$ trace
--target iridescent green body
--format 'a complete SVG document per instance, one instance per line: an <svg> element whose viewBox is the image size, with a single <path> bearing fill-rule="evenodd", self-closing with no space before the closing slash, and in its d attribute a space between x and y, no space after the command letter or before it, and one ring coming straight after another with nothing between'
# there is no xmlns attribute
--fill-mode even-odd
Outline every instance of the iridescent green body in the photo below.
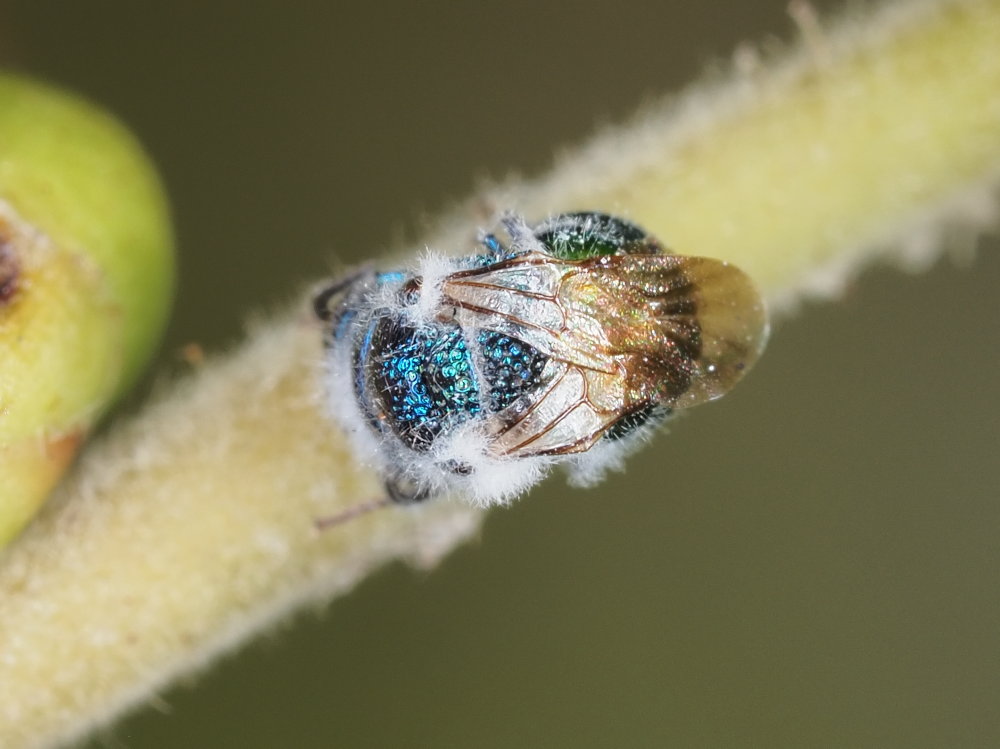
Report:
<svg viewBox="0 0 1000 749"><path fill-rule="evenodd" d="M329 325L330 370L336 380L350 383L354 399L344 407L367 424L366 450L378 454L392 497L410 500L451 488L470 488L481 501L500 501L520 491L551 464L568 455L580 463L599 442L627 448L635 435L673 410L711 399L728 390L758 357L766 335L766 318L758 295L744 273L720 261L666 254L658 241L630 222L601 213L560 214L531 229L512 217L505 221L510 247L491 234L483 238L484 254L429 263L413 271L365 272L319 296L316 311ZM497 486L483 484L492 475ZM516 473L531 478L509 480Z"/></svg>

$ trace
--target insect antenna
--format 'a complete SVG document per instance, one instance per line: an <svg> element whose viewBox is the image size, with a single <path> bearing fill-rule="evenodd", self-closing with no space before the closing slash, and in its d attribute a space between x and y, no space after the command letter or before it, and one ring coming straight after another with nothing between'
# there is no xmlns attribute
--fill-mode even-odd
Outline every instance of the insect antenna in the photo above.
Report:
<svg viewBox="0 0 1000 749"><path fill-rule="evenodd" d="M314 525L317 531L323 531L341 524L396 503L389 497L380 498L361 503L340 512L332 515L314 519Z"/></svg>

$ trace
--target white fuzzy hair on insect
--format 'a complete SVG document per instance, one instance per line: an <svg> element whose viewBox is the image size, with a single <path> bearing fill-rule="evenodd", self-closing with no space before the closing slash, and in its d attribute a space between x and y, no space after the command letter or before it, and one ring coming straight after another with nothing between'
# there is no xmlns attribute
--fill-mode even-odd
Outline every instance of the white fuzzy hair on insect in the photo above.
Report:
<svg viewBox="0 0 1000 749"><path fill-rule="evenodd" d="M381 474L405 480L429 495L461 493L471 504L482 507L509 503L541 479L555 461L546 456L514 459L491 455L488 449L489 441L481 421L473 421L460 425L448 437L435 440L431 450L421 453L408 448L394 436L372 430L354 392L354 371L352 346L334 345L329 347L325 361L326 400L328 412L348 435L357 461ZM389 284L369 289L365 304L369 315L378 315L380 309L402 314L404 320L417 329L427 328L439 321L443 313L441 288L444 278L461 268L459 259L428 250L419 257L414 267L406 271L406 278L420 278L420 284L412 303L401 307L399 284ZM461 333L469 350L475 351L473 343L480 329L463 329ZM470 358L477 381L482 381L482 357L477 352ZM459 474L446 467L460 465L468 469ZM369 317L363 317L352 324L359 325ZM352 290L349 286L343 293L350 294Z"/></svg>
<svg viewBox="0 0 1000 749"><path fill-rule="evenodd" d="M415 303L407 305L402 311L406 320L416 328L423 328L435 322L441 312L442 300L442 286L446 277L458 269L457 259L429 249L420 254L412 276L421 279L419 292ZM394 289L391 306L399 306L399 302Z"/></svg>

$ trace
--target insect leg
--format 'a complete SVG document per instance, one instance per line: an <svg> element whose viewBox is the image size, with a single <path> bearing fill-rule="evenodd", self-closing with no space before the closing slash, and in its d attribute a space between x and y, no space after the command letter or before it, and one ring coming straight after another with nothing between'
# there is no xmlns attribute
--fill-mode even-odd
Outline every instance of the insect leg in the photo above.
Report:
<svg viewBox="0 0 1000 749"><path fill-rule="evenodd" d="M389 506L394 503L389 497L383 497L378 499L372 500L356 505L336 514L315 519L314 524L317 530L322 531L337 526L373 511Z"/></svg>
<svg viewBox="0 0 1000 749"><path fill-rule="evenodd" d="M407 505L421 502L431 497L431 492L424 488L420 488L403 478L399 477L387 479L385 485L387 496L360 503L335 514L314 519L314 526L319 531L323 531L375 511L395 505Z"/></svg>
<svg viewBox="0 0 1000 749"><path fill-rule="evenodd" d="M385 486L388 498L391 502L404 505L413 504L427 500L432 496L432 492L428 489L419 485L402 475L388 477L385 481Z"/></svg>

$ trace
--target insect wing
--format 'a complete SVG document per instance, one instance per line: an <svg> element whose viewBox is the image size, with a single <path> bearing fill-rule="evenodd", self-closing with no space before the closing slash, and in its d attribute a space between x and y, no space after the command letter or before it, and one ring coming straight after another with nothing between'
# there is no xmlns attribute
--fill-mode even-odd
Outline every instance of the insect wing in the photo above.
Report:
<svg viewBox="0 0 1000 749"><path fill-rule="evenodd" d="M587 450L619 417L655 404L683 409L721 396L739 380L757 359L767 338L766 314L760 297L749 278L736 267L714 259L667 255L608 256L568 262L539 253L531 253L481 269L452 274L443 284L444 299L455 306L460 324L494 329L519 338L553 358L551 382L530 407L515 416L496 437L496 449L505 455L558 454Z"/></svg>
<svg viewBox="0 0 1000 749"><path fill-rule="evenodd" d="M527 457L541 455L560 455L585 451L591 447L622 414L616 404L610 409L599 404L608 400L606 392L600 399L594 397L600 390L600 379L612 377L557 360L549 360L551 378L542 394L526 405L515 403L505 415L509 418L500 424L493 436L492 451L496 454L511 457Z"/></svg>
<svg viewBox="0 0 1000 749"><path fill-rule="evenodd" d="M730 263L708 258L690 258L684 257L681 272L690 284L689 297L693 303L700 337L700 351L694 362L695 368L689 388L669 405L673 408L685 408L715 399L725 394L747 373L761 355L770 334L766 307L756 287L748 275Z"/></svg>
<svg viewBox="0 0 1000 749"><path fill-rule="evenodd" d="M579 271L580 262L558 260L540 252L530 252L483 268L457 272L447 277L442 284L443 303L457 308L456 317L460 325L495 330L520 339L552 357L593 369L611 372L614 368L601 350L595 350L593 342L586 336L576 339L565 336L565 331L576 323L591 331L592 336L599 340L601 333L600 322L590 319L574 320L570 308L564 305L561 291L566 278Z"/></svg>
<svg viewBox="0 0 1000 749"><path fill-rule="evenodd" d="M494 329L522 339L552 357L594 371L623 376L633 399L653 399L675 408L689 407L721 396L735 384L759 357L769 332L763 301L749 277L731 264L714 259L671 255L617 255L565 262L540 253L531 253L481 269L460 272L446 278L443 285L444 300L458 308L459 323Z"/></svg>
<svg viewBox="0 0 1000 749"><path fill-rule="evenodd" d="M562 292L564 306L579 308L574 316L599 320L604 341L603 355L618 363L624 382L625 396L630 408L641 402L658 403L674 409L690 407L719 397L733 387L758 359L768 336L766 312L760 296L749 277L735 266L715 259L669 255L603 257L588 263L581 273L567 277ZM585 345L585 339L597 344L589 329L574 324L562 334L574 349Z"/></svg>

